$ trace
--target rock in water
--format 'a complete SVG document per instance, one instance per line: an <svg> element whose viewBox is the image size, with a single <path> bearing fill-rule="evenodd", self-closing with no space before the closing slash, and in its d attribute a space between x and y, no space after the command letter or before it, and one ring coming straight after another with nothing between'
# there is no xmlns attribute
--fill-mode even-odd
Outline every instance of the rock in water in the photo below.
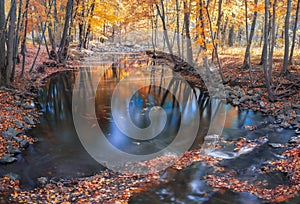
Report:
<svg viewBox="0 0 300 204"><path fill-rule="evenodd" d="M20 147L23 148L27 148L29 146L29 142L26 140L22 140L20 143Z"/></svg>
<svg viewBox="0 0 300 204"><path fill-rule="evenodd" d="M33 125L36 123L32 120L34 119L32 119L27 116L26 117L25 115L24 120L27 124Z"/></svg>
<svg viewBox="0 0 300 204"><path fill-rule="evenodd" d="M14 129L10 127L7 131L2 132L2 136L7 139L10 140L14 137L15 137L20 133Z"/></svg>
<svg viewBox="0 0 300 204"><path fill-rule="evenodd" d="M17 158L13 157L13 155L5 154L7 155L5 155L1 158L0 159L0 164L9 164L14 162L17 161Z"/></svg>
<svg viewBox="0 0 300 204"><path fill-rule="evenodd" d="M13 173L10 173L3 175L11 179L12 180L19 180L22 178L17 174Z"/></svg>

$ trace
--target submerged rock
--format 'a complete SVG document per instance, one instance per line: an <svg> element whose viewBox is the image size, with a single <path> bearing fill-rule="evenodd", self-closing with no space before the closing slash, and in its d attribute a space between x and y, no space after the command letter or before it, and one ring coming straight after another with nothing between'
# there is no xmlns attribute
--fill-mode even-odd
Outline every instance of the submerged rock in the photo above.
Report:
<svg viewBox="0 0 300 204"><path fill-rule="evenodd" d="M17 161L17 158L13 157L13 155L7 154L6 154L1 158L0 159L0 164L9 164L14 162Z"/></svg>
<svg viewBox="0 0 300 204"><path fill-rule="evenodd" d="M273 148L280 148L284 147L284 145L279 143L269 143L269 147L270 146Z"/></svg>
<svg viewBox="0 0 300 204"><path fill-rule="evenodd" d="M32 120L34 119L32 119L27 116L26 117L25 115L24 120L27 124L33 125L36 123Z"/></svg>
<svg viewBox="0 0 300 204"><path fill-rule="evenodd" d="M48 179L47 177L41 177L37 179L39 185L43 186L47 184L49 180Z"/></svg>
<svg viewBox="0 0 300 204"><path fill-rule="evenodd" d="M233 103L234 106L239 106L240 105L240 101L236 100L234 100Z"/></svg>
<svg viewBox="0 0 300 204"><path fill-rule="evenodd" d="M12 140L12 138L17 136L19 133L18 131L10 127L7 131L2 132L2 136L7 139L10 140Z"/></svg>
<svg viewBox="0 0 300 204"><path fill-rule="evenodd" d="M14 147L11 142L9 142L9 146L8 151L10 154L15 154L13 155L17 154L20 154L21 152L21 151L18 147Z"/></svg>
<svg viewBox="0 0 300 204"><path fill-rule="evenodd" d="M20 180L21 178L18 174L14 173L10 173L3 175L11 179L12 180Z"/></svg>
<svg viewBox="0 0 300 204"><path fill-rule="evenodd" d="M20 143L20 147L23 148L27 148L29 146L29 142L26 140L22 140Z"/></svg>

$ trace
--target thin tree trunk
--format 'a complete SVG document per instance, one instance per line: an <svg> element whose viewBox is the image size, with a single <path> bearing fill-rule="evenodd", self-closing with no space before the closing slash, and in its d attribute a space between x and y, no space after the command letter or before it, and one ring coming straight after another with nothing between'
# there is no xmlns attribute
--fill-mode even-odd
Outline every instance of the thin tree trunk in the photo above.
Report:
<svg viewBox="0 0 300 204"><path fill-rule="evenodd" d="M0 84L1 86L6 85L6 73L5 56L5 0L1 0L0 3L0 33L1 31L0 40Z"/></svg>
<svg viewBox="0 0 300 204"><path fill-rule="evenodd" d="M187 12L187 10L189 10L191 5L190 4L188 9L187 4L187 2L185 1L183 2L184 6L184 11L185 9L184 18L186 39L187 53L187 61L191 66L193 63L193 53L191 40L190 29L190 11Z"/></svg>
<svg viewBox="0 0 300 204"><path fill-rule="evenodd" d="M226 82L224 74L223 74L221 62L218 54L218 48L215 43L214 41L213 34L212 22L211 19L208 8L208 3L206 6L206 11L208 19L210 30L212 42L214 48L216 53L217 63L218 63L219 73L221 77L223 83L225 83Z"/></svg>
<svg viewBox="0 0 300 204"><path fill-rule="evenodd" d="M255 11L254 14L251 26L250 35L248 39L247 40L247 45L244 58L244 62L242 68L242 69L246 69L250 68L251 64L250 59L250 53L253 39L255 31L256 24L257 18L257 11ZM255 5L257 5L258 1L259 0L254 0Z"/></svg>
<svg viewBox="0 0 300 204"><path fill-rule="evenodd" d="M41 49L42 41L44 40L45 36L45 32L47 28L47 23L46 21L44 25L41 25L42 33L42 35L39 42L39 46L35 57L31 67L29 71L30 74L33 70L37 59L39 55ZM47 15L47 19L48 19L52 9L53 1L50 6L49 4L49 9Z"/></svg>
<svg viewBox="0 0 300 204"><path fill-rule="evenodd" d="M231 47L234 45L234 26L233 24L230 28L229 32L228 41L228 46Z"/></svg>
<svg viewBox="0 0 300 204"><path fill-rule="evenodd" d="M22 63L22 69L20 77L23 77L24 75L25 66L26 56L26 40L27 36L28 20L28 14L29 0L26 0L25 11L24 16L25 22L24 33L22 42L21 47Z"/></svg>
<svg viewBox="0 0 300 204"><path fill-rule="evenodd" d="M268 31L269 25L269 0L265 0L265 24L264 29L265 27L264 38L264 47L263 51L264 51L263 57L264 55L263 61L264 73L265 79L265 83L267 88L268 94L270 100L273 101L275 100L275 96L272 90L271 83L272 85L272 76L269 75L269 70L267 69L272 69L272 65L271 68L268 63L268 56L269 58L268 51L269 35Z"/></svg>
<svg viewBox="0 0 300 204"><path fill-rule="evenodd" d="M90 11L88 15L88 24L87 29L84 40L84 48L87 49L88 47L89 38L91 31L92 26L91 21L94 14L95 4L95 0L93 0L92 4L91 5Z"/></svg>
<svg viewBox="0 0 300 204"><path fill-rule="evenodd" d="M177 45L178 53L179 57L181 57L181 53L179 52L181 52L180 43L180 21L179 8L179 4L178 0L176 0L176 27L177 41Z"/></svg>
<svg viewBox="0 0 300 204"><path fill-rule="evenodd" d="M275 29L276 31L276 8L277 0L274 0L273 4L272 13L272 22L271 37L272 35L271 44L270 51L269 62L269 66L271 66L271 68L269 70L269 76L272 76L273 72L272 74L273 60L274 50L275 46L276 36ZM271 80L271 84L272 86L272 82Z"/></svg>
<svg viewBox="0 0 300 204"><path fill-rule="evenodd" d="M221 0L219 0L218 5L218 11L217 26L217 30L214 36L214 39L212 39L216 42L216 46L218 49L219 36L221 24L222 16L222 5L223 1ZM216 51L217 50L213 49L212 54L212 61L214 61L214 59L216 56Z"/></svg>
<svg viewBox="0 0 300 204"><path fill-rule="evenodd" d="M298 24L299 10L300 4L300 0L297 1L297 6L295 16L295 21L293 30L293 34L292 43L291 50L289 58L289 64L291 65L293 64L292 60L293 62L293 56L295 47L295 43L297 30Z"/></svg>
<svg viewBox="0 0 300 204"><path fill-rule="evenodd" d="M18 56L18 51L20 40L20 36L19 36L21 20L22 12L22 2L24 1L20 0L19 0L18 17L16 32L15 40L14 45L14 50L13 67L11 76L10 81L13 82L15 77L15 72Z"/></svg>
<svg viewBox="0 0 300 204"><path fill-rule="evenodd" d="M64 64L67 58L68 52L67 54L68 49L67 44L68 44L69 32L70 21L72 17L73 5L73 0L68 0L66 11L65 20L64 28L60 45L58 53L59 62Z"/></svg>
<svg viewBox="0 0 300 204"><path fill-rule="evenodd" d="M289 23L290 19L291 5L291 0L287 0L287 10L285 20L285 41L284 58L282 74L285 75L288 73L289 59L289 41L290 43L289 36Z"/></svg>
<svg viewBox="0 0 300 204"><path fill-rule="evenodd" d="M14 50L15 33L16 23L16 2L15 0L11 0L11 5L10 20L8 32L7 41L7 70L6 75L7 73L6 80L6 84L10 84L10 80L13 68Z"/></svg>
<svg viewBox="0 0 300 204"><path fill-rule="evenodd" d="M160 0L162 9L160 10L159 6L156 3L156 7L161 20L163 25L164 35L165 41L166 41L169 52L173 61L175 62L175 57L174 59L173 51L170 44L170 40L169 40L167 28L165 18L165 11L164 4L163 0Z"/></svg>

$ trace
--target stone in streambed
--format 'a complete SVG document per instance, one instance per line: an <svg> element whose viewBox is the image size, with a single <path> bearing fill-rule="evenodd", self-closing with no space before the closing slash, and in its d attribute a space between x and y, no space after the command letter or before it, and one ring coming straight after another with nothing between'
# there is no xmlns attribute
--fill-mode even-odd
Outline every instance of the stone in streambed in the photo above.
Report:
<svg viewBox="0 0 300 204"><path fill-rule="evenodd" d="M9 164L14 162L17 161L17 158L13 157L13 155L7 154L6 154L1 158L0 159L0 164Z"/></svg>
<svg viewBox="0 0 300 204"><path fill-rule="evenodd" d="M17 121L16 123L15 121L15 126L16 124L19 129L23 128L23 123L21 121Z"/></svg>
<svg viewBox="0 0 300 204"><path fill-rule="evenodd" d="M4 176L9 178L11 180L20 180L21 178L18 174L12 173L7 173L9 174L5 174Z"/></svg>
<svg viewBox="0 0 300 204"><path fill-rule="evenodd" d="M17 136L19 133L19 132L14 129L10 127L7 131L2 132L2 136L7 139L10 140L12 140L12 138Z"/></svg>
<svg viewBox="0 0 300 204"><path fill-rule="evenodd" d="M36 123L32 120L34 119L32 119L27 116L26 116L23 118L26 123L32 125L34 125Z"/></svg>
<svg viewBox="0 0 300 204"><path fill-rule="evenodd" d="M294 143L299 144L300 142L300 136L296 137L291 137L289 141L289 143Z"/></svg>
<svg viewBox="0 0 300 204"><path fill-rule="evenodd" d="M21 152L21 151L18 147L14 147L11 142L9 142L9 146L8 151L9 153L14 155L22 153Z"/></svg>
<svg viewBox="0 0 300 204"><path fill-rule="evenodd" d="M37 179L39 185L43 186L47 184L48 182L48 178L46 177L41 177Z"/></svg>
<svg viewBox="0 0 300 204"><path fill-rule="evenodd" d="M233 100L233 102L232 102L234 106L239 106L240 104L241 103L237 100Z"/></svg>
<svg viewBox="0 0 300 204"><path fill-rule="evenodd" d="M20 143L20 147L23 148L27 148L29 146L29 142L26 140L22 140Z"/></svg>
<svg viewBox="0 0 300 204"><path fill-rule="evenodd" d="M270 146L273 148L281 148L285 146L279 143L269 143L269 147Z"/></svg>
<svg viewBox="0 0 300 204"><path fill-rule="evenodd" d="M34 109L35 107L35 105L32 101L30 104L26 103L27 104L22 104L22 106L23 108L28 110L29 109Z"/></svg>

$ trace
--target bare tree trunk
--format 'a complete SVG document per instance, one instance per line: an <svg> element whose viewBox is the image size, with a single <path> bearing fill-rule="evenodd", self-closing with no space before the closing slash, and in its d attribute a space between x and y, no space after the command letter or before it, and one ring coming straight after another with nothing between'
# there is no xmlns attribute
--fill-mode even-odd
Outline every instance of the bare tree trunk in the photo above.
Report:
<svg viewBox="0 0 300 204"><path fill-rule="evenodd" d="M274 50L275 46L276 36L275 29L276 31L276 8L277 0L274 0L273 4L272 13L272 22L271 37L272 35L271 44L270 51L269 62L269 66L271 66L271 68L269 70L269 76L272 76L273 58ZM272 86L272 82L271 80L271 84Z"/></svg>
<svg viewBox="0 0 300 204"><path fill-rule="evenodd" d="M297 30L298 24L299 10L300 4L300 0L297 1L297 6L295 16L295 21L293 31L293 36L291 50L289 58L289 63L291 66L293 62L292 61L295 47L295 43Z"/></svg>
<svg viewBox="0 0 300 204"><path fill-rule="evenodd" d="M187 10L190 10L191 5L190 4L188 9L187 5L187 2L185 1L183 2L184 6L184 11L185 9L184 18L185 28L186 36L187 54L187 61L191 66L193 63L193 53L191 40L190 29L190 11L187 12Z"/></svg>
<svg viewBox="0 0 300 204"><path fill-rule="evenodd" d="M250 68L251 64L250 59L250 54L252 43L253 38L255 31L256 24L257 18L257 11L255 11L254 14L251 26L250 35L248 39L247 40L247 45L245 54L244 58L244 62L242 68L242 69L246 69ZM254 0L255 5L257 5L258 1L259 0Z"/></svg>
<svg viewBox="0 0 300 204"><path fill-rule="evenodd" d="M18 52L20 40L20 36L19 36L21 20L22 12L22 2L24 1L20 0L19 0L18 17L16 32L15 40L14 45L14 49L13 66L12 72L11 76L10 81L13 82L15 77L15 71L18 57Z"/></svg>
<svg viewBox="0 0 300 204"><path fill-rule="evenodd" d="M234 45L234 26L233 24L230 28L229 32L228 41L228 46L231 47Z"/></svg>
<svg viewBox="0 0 300 204"><path fill-rule="evenodd" d="M156 6L156 7L161 20L163 25L164 35L165 41L166 41L169 52L173 61L175 62L175 58L174 57L172 48L170 44L170 41L168 36L168 32L165 19L166 18L165 13L164 3L163 0L160 0L161 4L161 11L158 5L157 3Z"/></svg>
<svg viewBox="0 0 300 204"><path fill-rule="evenodd" d="M26 40L27 36L28 20L28 12L29 4L29 0L26 0L25 10L24 17L25 22L24 33L22 42L21 47L22 63L22 71L20 76L23 77L24 75L25 66L26 56Z"/></svg>
<svg viewBox="0 0 300 204"><path fill-rule="evenodd" d="M35 32L34 28L35 30L33 18L33 14L31 14L31 18L32 30L31 34L32 36L32 42L34 47L36 47L35 40Z"/></svg>
<svg viewBox="0 0 300 204"><path fill-rule="evenodd" d="M206 11L208 19L210 30L212 42L214 49L215 49L217 61L219 69L219 73L221 77L223 83L225 83L226 82L224 74L223 74L221 62L218 54L218 48L215 43L214 41L213 34L213 30L212 23L208 8L208 3L205 8L206 8Z"/></svg>
<svg viewBox="0 0 300 204"><path fill-rule="evenodd" d="M218 5L218 13L217 26L217 30L215 34L214 35L214 39L212 40L216 41L216 46L218 49L219 36L221 24L222 16L222 2L223 4L222 0L219 0ZM212 54L212 61L214 61L214 59L216 56L216 51L217 50L213 49Z"/></svg>
<svg viewBox="0 0 300 204"><path fill-rule="evenodd" d="M261 58L261 63L260 61L259 65L263 65L264 61L264 58L267 57L263 55L266 53L269 53L267 52L269 51L265 52L264 48L265 50L265 46L263 46L263 48ZM267 33L268 37L271 31L271 22L269 16L270 15L269 13L267 17L269 21L268 24ZM263 37L264 36L266 31L264 27ZM265 40L264 43L266 43ZM270 1L269 2L270 4ZM268 38L269 40L269 37Z"/></svg>
<svg viewBox="0 0 300 204"><path fill-rule="evenodd" d="M88 42L90 41L88 41L90 36L91 30L92 29L91 20L94 14L95 4L95 0L93 0L93 1L91 5L90 10L88 14L88 24L87 29L84 40L84 48L87 49L88 47Z"/></svg>
<svg viewBox="0 0 300 204"><path fill-rule="evenodd" d="M285 75L288 73L289 59L289 27L290 16L291 8L291 0L287 0L287 10L285 20L285 41L284 58L282 74Z"/></svg>
<svg viewBox="0 0 300 204"><path fill-rule="evenodd" d="M11 5L10 20L8 32L7 41L7 66L6 71L7 69L6 76L6 84L10 84L10 80L13 68L14 50L15 31L16 25L16 2L15 0L11 0Z"/></svg>
<svg viewBox="0 0 300 204"><path fill-rule="evenodd" d="M180 43L180 21L179 8L179 4L178 0L176 0L176 30L177 38L177 42L178 56L181 57L181 53L179 52L181 52Z"/></svg>
<svg viewBox="0 0 300 204"><path fill-rule="evenodd" d="M264 47L263 51L264 51L263 57L264 55L263 62L264 72L266 88L267 88L268 94L270 100L272 101L276 100L275 95L272 90L271 83L272 85L272 76L269 75L269 69L272 69L272 66L269 66L268 61L269 54L268 53L268 49L269 37L268 33L269 23L269 0L265 0L265 27L264 25L265 30L264 35Z"/></svg>
<svg viewBox="0 0 300 204"><path fill-rule="evenodd" d="M0 3L0 33L1 31L0 40L0 84L1 86L6 85L6 72L5 47L5 0L1 0Z"/></svg>
<svg viewBox="0 0 300 204"><path fill-rule="evenodd" d="M68 55L68 47L67 47L70 33L69 32L70 21L72 17L73 9L73 0L68 0L66 11L65 20L64 28L60 45L58 53L59 61L61 63L65 63L66 60Z"/></svg>
<svg viewBox="0 0 300 204"><path fill-rule="evenodd" d="M41 22L41 28L42 36L40 37L39 46L33 62L29 71L31 73L33 71L35 64L40 52L42 43L45 38L45 32L47 28L47 22L45 22L44 26ZM49 9L47 13L47 18L46 18L48 21L49 17L50 13L51 13L53 3L52 1L51 5L49 5ZM48 6L45 6L46 9ZM46 39L45 42L46 44ZM47 45L46 46L47 48Z"/></svg>

